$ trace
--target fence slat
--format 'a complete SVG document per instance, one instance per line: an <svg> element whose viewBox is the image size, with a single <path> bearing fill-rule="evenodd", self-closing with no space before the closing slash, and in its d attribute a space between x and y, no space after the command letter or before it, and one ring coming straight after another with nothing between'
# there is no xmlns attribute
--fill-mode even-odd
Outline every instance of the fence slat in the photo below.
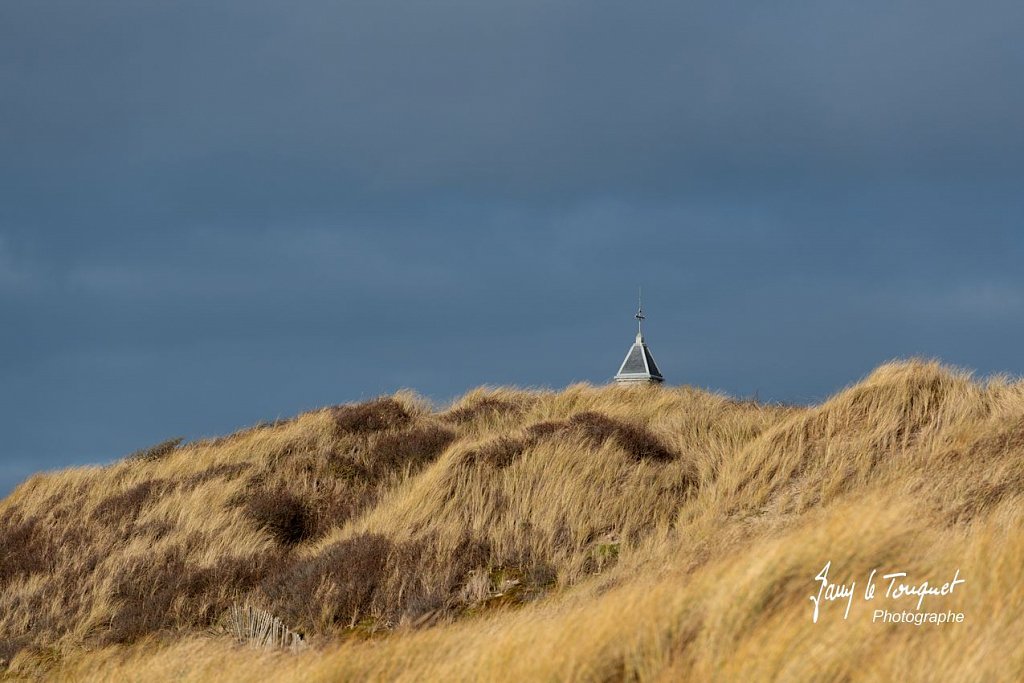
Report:
<svg viewBox="0 0 1024 683"><path fill-rule="evenodd" d="M294 652L304 649L307 645L303 637L286 626L282 620L269 612L246 604L240 605L233 603L225 619L229 629L238 642L247 644L254 649L286 649Z"/></svg>

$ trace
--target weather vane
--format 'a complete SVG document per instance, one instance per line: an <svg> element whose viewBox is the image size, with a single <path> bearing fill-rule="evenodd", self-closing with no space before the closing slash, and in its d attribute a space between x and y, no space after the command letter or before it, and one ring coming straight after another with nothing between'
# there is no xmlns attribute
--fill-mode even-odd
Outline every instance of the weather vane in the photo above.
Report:
<svg viewBox="0 0 1024 683"><path fill-rule="evenodd" d="M641 333L641 326L642 322L645 318L642 308L642 288L638 288L638 310L635 316L638 322L638 334Z"/></svg>

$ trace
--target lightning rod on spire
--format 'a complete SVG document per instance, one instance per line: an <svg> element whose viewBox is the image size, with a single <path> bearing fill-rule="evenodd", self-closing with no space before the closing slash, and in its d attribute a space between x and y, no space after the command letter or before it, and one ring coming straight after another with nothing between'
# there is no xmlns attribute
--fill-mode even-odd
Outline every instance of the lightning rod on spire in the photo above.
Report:
<svg viewBox="0 0 1024 683"><path fill-rule="evenodd" d="M641 326L642 322L645 318L642 308L642 288L638 288L638 310L635 316L638 322L638 335L642 334Z"/></svg>

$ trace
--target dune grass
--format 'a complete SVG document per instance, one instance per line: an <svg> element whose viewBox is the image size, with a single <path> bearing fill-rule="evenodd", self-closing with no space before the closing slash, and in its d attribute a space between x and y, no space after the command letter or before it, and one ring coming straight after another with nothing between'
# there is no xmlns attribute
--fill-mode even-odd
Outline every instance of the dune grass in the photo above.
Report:
<svg viewBox="0 0 1024 683"><path fill-rule="evenodd" d="M0 504L0 677L81 680L643 680L1023 680L1024 671L1024 383L998 377L982 381L931 361L889 363L818 406L763 405L688 388L575 385L559 392L480 388L441 411L407 391L362 404L328 408L205 442L165 445L107 467L77 468L31 478ZM830 560L836 581L865 580L871 570L908 572L910 578L947 581L957 569L966 583L952 595L928 598L926 609L964 612L962 624L925 625L872 623L874 604L856 598L846 620L839 604L824 605L817 624L811 618L814 577ZM235 603L266 610L306 637L310 647L298 654L247 650L224 632L223 617ZM883 606L911 610L917 603L903 599Z"/></svg>

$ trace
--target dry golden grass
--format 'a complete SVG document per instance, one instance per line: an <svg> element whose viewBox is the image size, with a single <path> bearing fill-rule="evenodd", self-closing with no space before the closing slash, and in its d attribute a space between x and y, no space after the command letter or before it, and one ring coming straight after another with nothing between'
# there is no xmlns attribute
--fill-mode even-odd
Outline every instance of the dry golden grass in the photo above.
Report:
<svg viewBox="0 0 1024 683"><path fill-rule="evenodd" d="M325 409L209 442L187 444L159 456L32 477L0 505L0 656L8 660L0 677L81 680L487 680L675 681L680 680L1024 680L1024 384L1003 378L980 381L932 362L890 363L817 407L790 407L741 402L690 388L574 386L560 392L478 389L441 412L408 392L366 404ZM865 578L875 568L942 583L958 570L966 582L951 595L926 599L925 611L963 611L963 624L872 624L873 608L913 609L913 600L876 604L860 600ZM235 602L261 606L305 633L312 646L300 654L247 651L218 629L218 619ZM825 605L817 624L811 618L814 577L828 560L834 581L859 581L848 620L840 603Z"/></svg>

